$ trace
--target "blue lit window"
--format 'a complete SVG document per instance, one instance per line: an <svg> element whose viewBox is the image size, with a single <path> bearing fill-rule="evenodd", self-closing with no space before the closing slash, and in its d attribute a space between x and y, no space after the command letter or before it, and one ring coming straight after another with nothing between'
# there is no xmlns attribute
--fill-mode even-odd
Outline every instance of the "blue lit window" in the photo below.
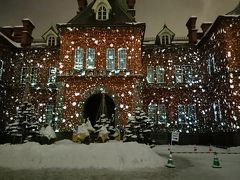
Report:
<svg viewBox="0 0 240 180"><path fill-rule="evenodd" d="M30 82L31 80L31 86L36 86L37 82L37 68L36 67L32 67L31 70L31 77Z"/></svg>
<svg viewBox="0 0 240 180"><path fill-rule="evenodd" d="M214 114L214 118L216 122L221 122L222 120L222 116L220 102L219 100L218 100L214 102L213 105Z"/></svg>
<svg viewBox="0 0 240 180"><path fill-rule="evenodd" d="M150 103L148 106L148 116L152 121L156 121L157 117L157 104Z"/></svg>
<svg viewBox="0 0 240 180"><path fill-rule="evenodd" d="M188 122L191 124L196 124L197 120L196 113L196 105L194 104L190 104L188 107Z"/></svg>
<svg viewBox="0 0 240 180"><path fill-rule="evenodd" d="M114 70L115 68L115 57L114 48L108 48L107 51L107 65L106 66L107 70Z"/></svg>
<svg viewBox="0 0 240 180"><path fill-rule="evenodd" d="M22 84L26 83L28 75L28 68L26 67L22 67L21 74L20 83Z"/></svg>
<svg viewBox="0 0 240 180"><path fill-rule="evenodd" d="M53 119L53 105L47 105L45 108L45 112L43 116L44 121L48 124L50 125L52 123Z"/></svg>
<svg viewBox="0 0 240 180"><path fill-rule="evenodd" d="M182 124L186 122L186 118L185 105L180 105L182 104L178 105L178 121L181 125Z"/></svg>
<svg viewBox="0 0 240 180"><path fill-rule="evenodd" d="M125 48L121 48L119 49L118 50L118 68L121 69L126 69L126 49Z"/></svg>
<svg viewBox="0 0 240 180"><path fill-rule="evenodd" d="M3 67L4 63L1 59L0 61L0 80L2 80L2 75L4 70Z"/></svg>
<svg viewBox="0 0 240 180"><path fill-rule="evenodd" d="M157 83L163 83L166 81L164 80L165 74L165 70L163 66L157 66L156 69Z"/></svg>
<svg viewBox="0 0 240 180"><path fill-rule="evenodd" d="M154 81L154 70L153 66L148 66L147 69L147 82L149 83L153 83Z"/></svg>
<svg viewBox="0 0 240 180"><path fill-rule="evenodd" d="M183 83L183 79L182 68L181 66L175 66L175 73L176 83Z"/></svg>
<svg viewBox="0 0 240 180"><path fill-rule="evenodd" d="M88 48L87 51L87 60L86 58L87 62L87 67L85 68L90 69L94 69L95 67L95 49L91 48Z"/></svg>
<svg viewBox="0 0 240 180"><path fill-rule="evenodd" d="M54 84L56 82L56 78L57 68L55 67L50 67L49 72L48 84Z"/></svg>
<svg viewBox="0 0 240 180"><path fill-rule="evenodd" d="M165 105L163 104L159 104L158 108L158 112L159 122L161 124L166 124L167 122L167 118Z"/></svg>
<svg viewBox="0 0 240 180"><path fill-rule="evenodd" d="M192 67L190 66L184 66L184 79L186 83L191 84L193 79L192 71Z"/></svg>
<svg viewBox="0 0 240 180"><path fill-rule="evenodd" d="M83 64L84 54L84 50L83 49L78 47L75 51L75 60L74 69L78 70L82 70L83 68Z"/></svg>

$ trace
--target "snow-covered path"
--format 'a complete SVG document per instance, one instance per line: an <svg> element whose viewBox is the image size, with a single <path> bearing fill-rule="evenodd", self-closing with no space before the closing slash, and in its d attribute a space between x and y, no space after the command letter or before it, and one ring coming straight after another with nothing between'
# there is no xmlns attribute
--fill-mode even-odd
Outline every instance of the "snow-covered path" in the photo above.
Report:
<svg viewBox="0 0 240 180"><path fill-rule="evenodd" d="M149 168L145 166L144 168L133 167L130 171L125 168L120 170L116 170L109 168L103 168L101 169L92 167L76 169L78 168L44 168L36 169L32 168L24 169L10 169L2 167L0 169L0 180L40 180L44 179L53 180L109 180L107 179L116 180L169 180L210 180L214 179L221 180L236 180L240 179L240 154L218 154L218 155L222 168L216 169L212 168L213 158L214 156L212 152L227 153L240 153L240 147L228 149L213 148L211 153L199 153L209 151L208 147L197 147L197 153L193 153L194 151L193 146L174 146L172 149L173 152L192 152L190 153L173 153L173 159L177 168L171 169L162 166ZM168 150L168 146L158 146L153 149L159 156L162 163L166 163L168 158L169 151ZM142 147L136 144L136 148ZM110 147L112 145L106 145ZM133 149L138 150L134 148L130 148Z"/></svg>

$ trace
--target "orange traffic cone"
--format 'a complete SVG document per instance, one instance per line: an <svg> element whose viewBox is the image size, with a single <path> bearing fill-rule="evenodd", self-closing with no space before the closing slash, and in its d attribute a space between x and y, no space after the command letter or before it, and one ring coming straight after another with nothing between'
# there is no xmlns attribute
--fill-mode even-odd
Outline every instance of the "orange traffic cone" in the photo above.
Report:
<svg viewBox="0 0 240 180"><path fill-rule="evenodd" d="M166 165L165 166L169 168L175 168L175 165L172 157L172 153L170 152L168 160Z"/></svg>
<svg viewBox="0 0 240 180"><path fill-rule="evenodd" d="M213 163L212 167L215 168L221 168L220 162L217 156L217 154L215 151L214 156Z"/></svg>

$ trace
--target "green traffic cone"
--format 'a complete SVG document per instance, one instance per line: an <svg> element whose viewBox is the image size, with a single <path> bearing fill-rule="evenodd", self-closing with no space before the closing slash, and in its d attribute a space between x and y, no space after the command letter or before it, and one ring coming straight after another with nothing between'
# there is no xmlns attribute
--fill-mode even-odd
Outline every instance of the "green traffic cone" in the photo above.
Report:
<svg viewBox="0 0 240 180"><path fill-rule="evenodd" d="M213 163L212 167L215 168L221 168L220 162L217 156L217 155L216 151L214 154L216 154L214 156Z"/></svg>
<svg viewBox="0 0 240 180"><path fill-rule="evenodd" d="M166 165L165 166L169 168L175 168L174 162L172 158L172 153L170 152L168 160Z"/></svg>

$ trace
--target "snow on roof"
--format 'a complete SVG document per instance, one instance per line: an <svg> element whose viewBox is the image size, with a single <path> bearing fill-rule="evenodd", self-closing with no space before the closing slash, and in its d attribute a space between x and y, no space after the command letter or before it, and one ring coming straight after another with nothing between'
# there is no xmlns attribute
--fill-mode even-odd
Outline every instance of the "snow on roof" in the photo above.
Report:
<svg viewBox="0 0 240 180"><path fill-rule="evenodd" d="M0 36L4 37L5 39L9 41L12 45L18 48L21 48L21 44L16 42L15 42L6 36L2 33L0 31Z"/></svg>

